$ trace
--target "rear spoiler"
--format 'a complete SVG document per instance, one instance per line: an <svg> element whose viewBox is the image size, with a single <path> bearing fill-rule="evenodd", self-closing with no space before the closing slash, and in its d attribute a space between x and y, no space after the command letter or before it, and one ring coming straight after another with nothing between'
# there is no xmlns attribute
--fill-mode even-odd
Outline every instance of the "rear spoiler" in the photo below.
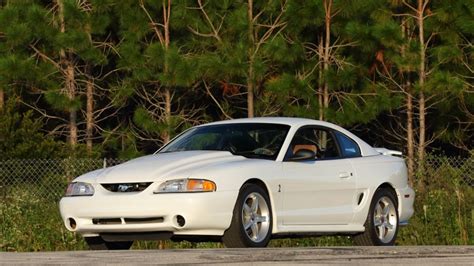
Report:
<svg viewBox="0 0 474 266"><path fill-rule="evenodd" d="M402 154L402 152L393 150L391 150L384 148L374 148L377 152L383 155L394 156L401 156Z"/></svg>

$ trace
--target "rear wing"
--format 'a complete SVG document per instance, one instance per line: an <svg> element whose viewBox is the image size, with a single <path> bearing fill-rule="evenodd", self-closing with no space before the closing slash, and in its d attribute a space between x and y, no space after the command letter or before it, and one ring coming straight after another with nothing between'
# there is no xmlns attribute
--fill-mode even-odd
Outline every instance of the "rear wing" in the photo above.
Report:
<svg viewBox="0 0 474 266"><path fill-rule="evenodd" d="M383 155L392 156L402 156L402 152L393 150L391 150L384 148L374 148L377 152Z"/></svg>

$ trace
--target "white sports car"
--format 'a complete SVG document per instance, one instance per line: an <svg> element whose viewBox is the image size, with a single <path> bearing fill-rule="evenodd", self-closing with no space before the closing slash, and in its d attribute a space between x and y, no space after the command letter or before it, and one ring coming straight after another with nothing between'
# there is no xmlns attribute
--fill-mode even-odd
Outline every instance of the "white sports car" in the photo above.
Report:
<svg viewBox="0 0 474 266"><path fill-rule="evenodd" d="M216 122L194 127L182 133L152 155L141 157L116 166L90 172L76 178L68 187L66 194L60 201L60 211L65 225L68 230L80 233L92 249L128 249L135 240L165 239L198 241L205 240L222 240L227 247L265 247L271 238L304 235L318 235L337 234L354 236L355 243L363 245L393 245L400 225L404 225L413 214L414 192L407 182L406 166L403 159L395 156L398 152L372 147L348 131L334 124L307 119L291 118L254 118Z"/></svg>

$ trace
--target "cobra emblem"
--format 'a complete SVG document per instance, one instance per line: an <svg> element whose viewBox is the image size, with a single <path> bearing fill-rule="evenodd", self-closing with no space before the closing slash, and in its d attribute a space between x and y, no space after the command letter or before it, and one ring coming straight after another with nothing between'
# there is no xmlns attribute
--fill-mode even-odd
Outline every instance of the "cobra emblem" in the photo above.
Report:
<svg viewBox="0 0 474 266"><path fill-rule="evenodd" d="M132 186L130 185L124 184L120 184L117 189L120 192L126 192L130 189L128 188L132 188Z"/></svg>

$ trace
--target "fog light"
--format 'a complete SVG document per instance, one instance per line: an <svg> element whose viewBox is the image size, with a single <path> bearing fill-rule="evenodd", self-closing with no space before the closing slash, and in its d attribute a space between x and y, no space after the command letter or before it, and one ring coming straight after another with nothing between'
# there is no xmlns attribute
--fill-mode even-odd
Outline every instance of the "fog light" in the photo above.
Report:
<svg viewBox="0 0 474 266"><path fill-rule="evenodd" d="M73 218L68 218L69 226L72 230L75 230L77 225L76 222Z"/></svg>
<svg viewBox="0 0 474 266"><path fill-rule="evenodd" d="M179 215L176 217L177 224L181 227L183 227L185 224L185 220L183 216Z"/></svg>

